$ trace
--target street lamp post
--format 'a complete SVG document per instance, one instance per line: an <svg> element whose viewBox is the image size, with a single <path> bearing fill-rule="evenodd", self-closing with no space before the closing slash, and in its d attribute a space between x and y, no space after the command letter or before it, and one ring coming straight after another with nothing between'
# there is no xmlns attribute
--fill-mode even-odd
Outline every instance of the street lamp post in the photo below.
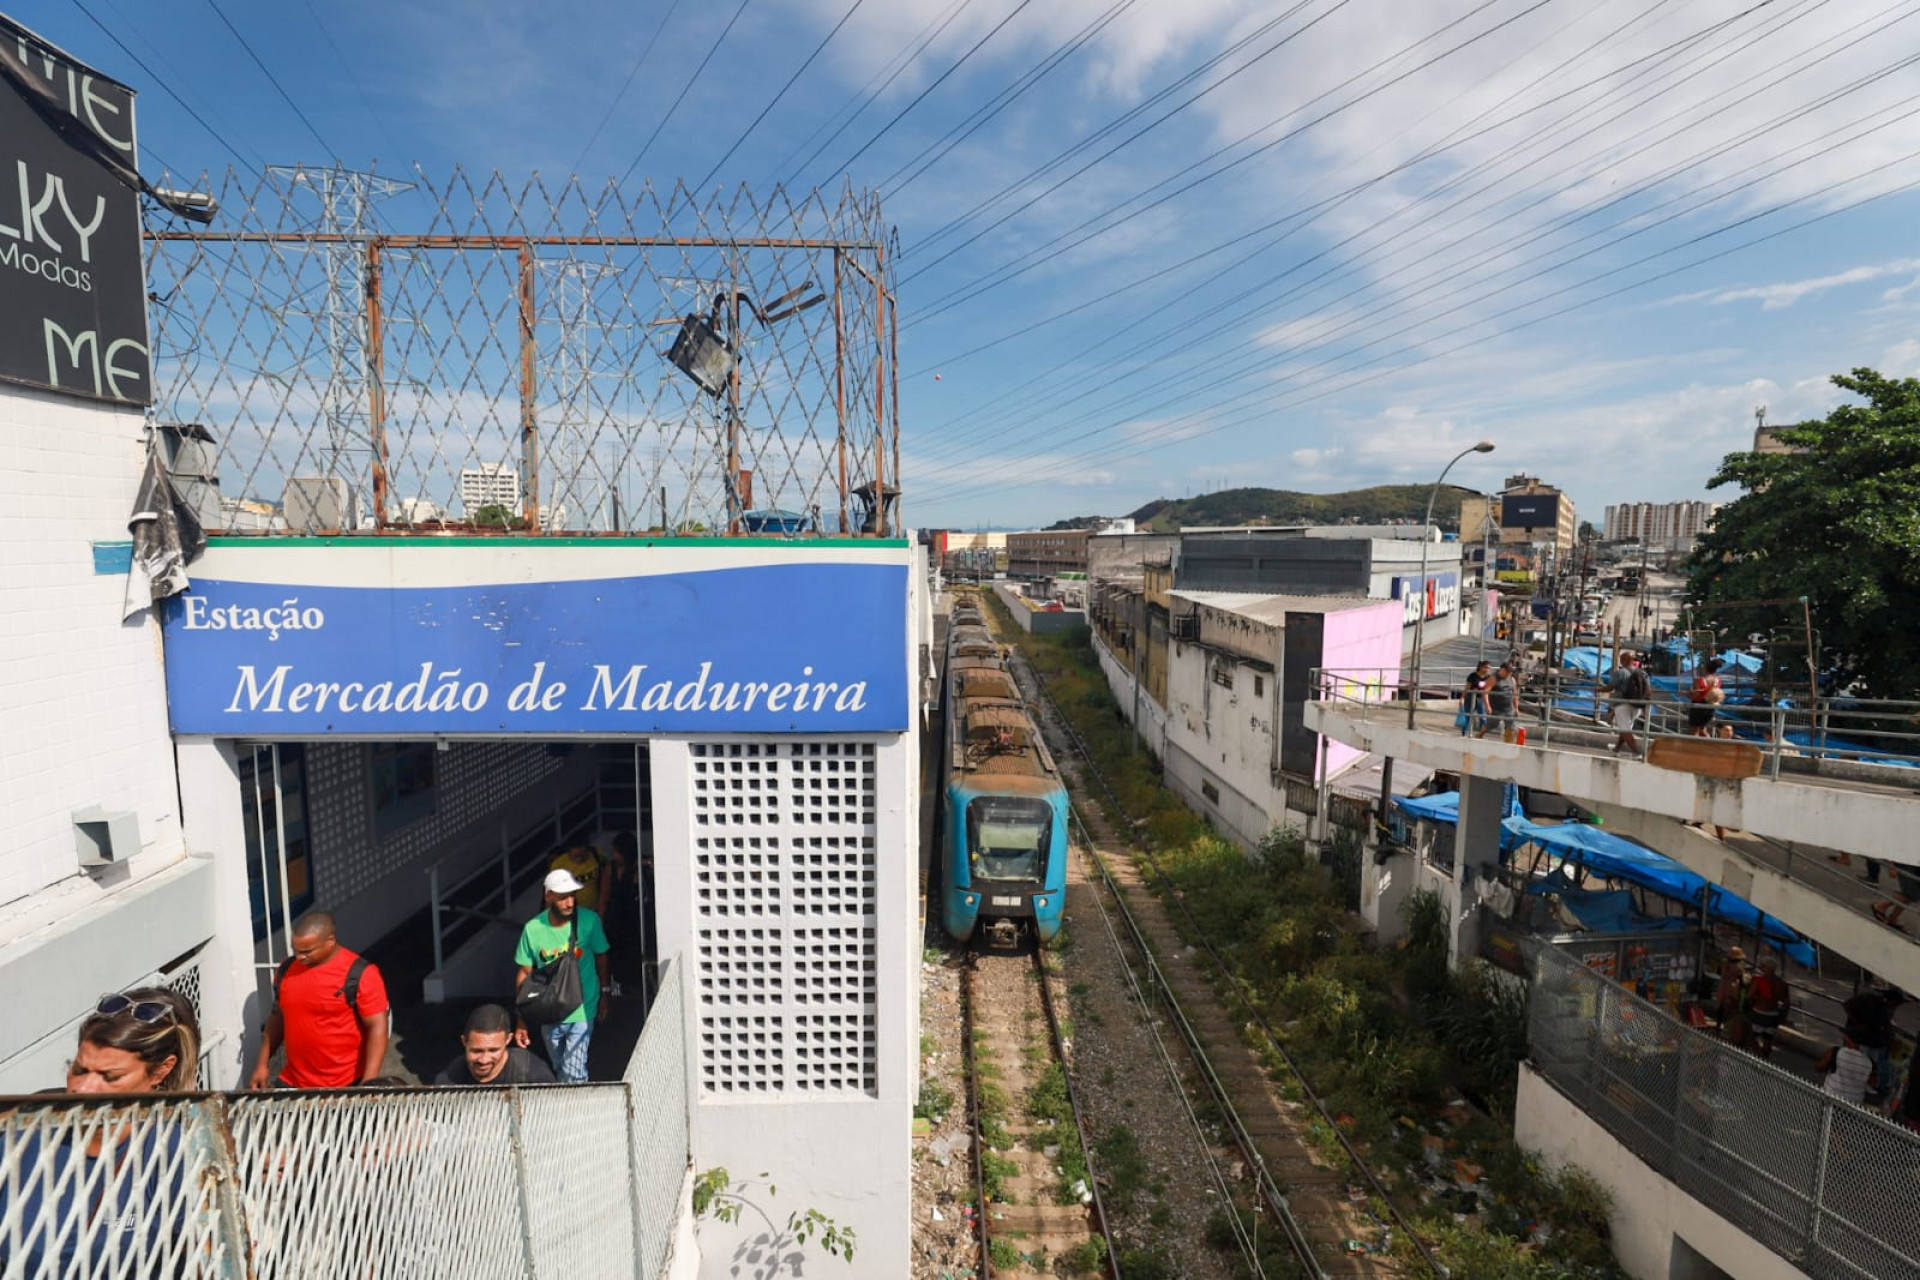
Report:
<svg viewBox="0 0 1920 1280"><path fill-rule="evenodd" d="M1422 651L1426 616L1428 550L1431 540L1433 510L1439 489L1453 466L1468 454L1493 452L1495 444L1483 440L1461 451L1446 464L1430 491L1423 528L1419 574L1416 586L1420 594L1411 667L1412 675L1408 706L1407 727L1413 730L1420 696Z"/></svg>

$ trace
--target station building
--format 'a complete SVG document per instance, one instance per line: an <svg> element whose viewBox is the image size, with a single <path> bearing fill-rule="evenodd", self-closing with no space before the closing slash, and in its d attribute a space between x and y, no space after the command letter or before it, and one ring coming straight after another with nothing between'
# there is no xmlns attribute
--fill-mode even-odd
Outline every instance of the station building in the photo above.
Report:
<svg viewBox="0 0 1920 1280"><path fill-rule="evenodd" d="M45 246L32 272L0 260L0 679L0 908L0 1093L25 1095L60 1085L80 1024L103 993L165 983L191 999L202 1027L201 1088L235 1090L251 1065L292 919L309 906L333 911L344 944L384 956L395 1004L510 996L515 926L539 910L541 874L555 849L631 833L653 873L624 930L676 971L676 999L660 1000L683 1058L627 1085L689 1102L657 1152L662 1221L685 1220L684 1177L712 1167L773 1180L785 1207L815 1209L856 1230L864 1274L908 1272L911 1107L917 1089L919 742L931 624L924 552L905 536L822 536L769 537L545 536L534 519L523 536L285 535L274 520L206 537L165 479L166 433L151 407L173 369L152 358L131 91L1 19L49 79L87 83L91 112L63 115L55 99L0 84L0 173L60 189L91 230ZM764 1246L763 1223L707 1223L671 1274L731 1275L737 1253ZM669 1250L635 1194L602 1227L659 1275ZM551 1127L603 1128L609 1095L555 1091L542 1111ZM616 1120L605 1146L637 1161L652 1150ZM93 288L83 294L60 283L83 241ZM210 1215L186 1205L176 1226L209 1231ZM199 504L214 524L244 503Z"/></svg>

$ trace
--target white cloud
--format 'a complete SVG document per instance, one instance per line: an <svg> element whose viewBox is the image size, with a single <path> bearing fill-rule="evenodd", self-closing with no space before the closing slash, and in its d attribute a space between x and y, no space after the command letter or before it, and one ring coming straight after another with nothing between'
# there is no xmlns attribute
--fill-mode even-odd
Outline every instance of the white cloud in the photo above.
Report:
<svg viewBox="0 0 1920 1280"><path fill-rule="evenodd" d="M1841 272L1817 277L1720 292L1711 299L1716 305L1745 300L1759 300L1767 311L1790 306L1806 297L1833 289L1892 275L1902 275L1920 268L1920 260L1902 259L1885 263L1857 267ZM1914 286L1910 284L1901 289L1889 290L1883 297L1892 300Z"/></svg>
<svg viewBox="0 0 1920 1280"><path fill-rule="evenodd" d="M1116 471L1104 468L1096 468L1072 473L1062 478L1061 482L1064 486L1073 488L1111 487L1118 479Z"/></svg>

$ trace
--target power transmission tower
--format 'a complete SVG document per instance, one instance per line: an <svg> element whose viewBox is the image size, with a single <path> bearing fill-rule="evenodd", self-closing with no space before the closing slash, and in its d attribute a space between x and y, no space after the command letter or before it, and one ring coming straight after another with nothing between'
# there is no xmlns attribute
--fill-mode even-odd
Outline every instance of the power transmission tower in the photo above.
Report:
<svg viewBox="0 0 1920 1280"><path fill-rule="evenodd" d="M558 330L550 378L544 375L541 383L556 386L559 398L557 419L547 431L543 457L551 464L551 482L541 489L551 495L542 513L542 522L550 531L568 527L616 530L621 520L620 475L631 458L632 446L625 427L595 405L592 380L597 376L630 377L628 370L602 371L595 368L595 355L609 331L631 327L604 320L594 298L597 284L619 273L611 264L565 259L536 262L536 269L551 281L542 294L553 299L552 314ZM613 455L604 466L597 456L607 425L614 427L609 447Z"/></svg>
<svg viewBox="0 0 1920 1280"><path fill-rule="evenodd" d="M308 312L324 324L327 364L318 407L323 439L310 445L321 477L344 480L353 506L366 513L372 511L371 448L367 418L370 359L366 305L366 247L353 241L375 232L374 202L414 189L414 183L336 166L319 167L269 165L267 173L290 188L311 190L320 202L313 230L319 235L345 237L346 241L329 240L312 246L322 262L323 288L319 309ZM303 312L297 304L288 310Z"/></svg>

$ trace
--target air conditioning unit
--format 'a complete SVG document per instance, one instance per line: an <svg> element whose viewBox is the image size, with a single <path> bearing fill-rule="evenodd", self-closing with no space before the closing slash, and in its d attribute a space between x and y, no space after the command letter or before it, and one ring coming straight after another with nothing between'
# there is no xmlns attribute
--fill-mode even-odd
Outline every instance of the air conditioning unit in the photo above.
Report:
<svg viewBox="0 0 1920 1280"><path fill-rule="evenodd" d="M309 533L353 530L359 525L356 495L345 479L338 477L296 477L288 479L283 495L282 508L288 531L294 533Z"/></svg>

